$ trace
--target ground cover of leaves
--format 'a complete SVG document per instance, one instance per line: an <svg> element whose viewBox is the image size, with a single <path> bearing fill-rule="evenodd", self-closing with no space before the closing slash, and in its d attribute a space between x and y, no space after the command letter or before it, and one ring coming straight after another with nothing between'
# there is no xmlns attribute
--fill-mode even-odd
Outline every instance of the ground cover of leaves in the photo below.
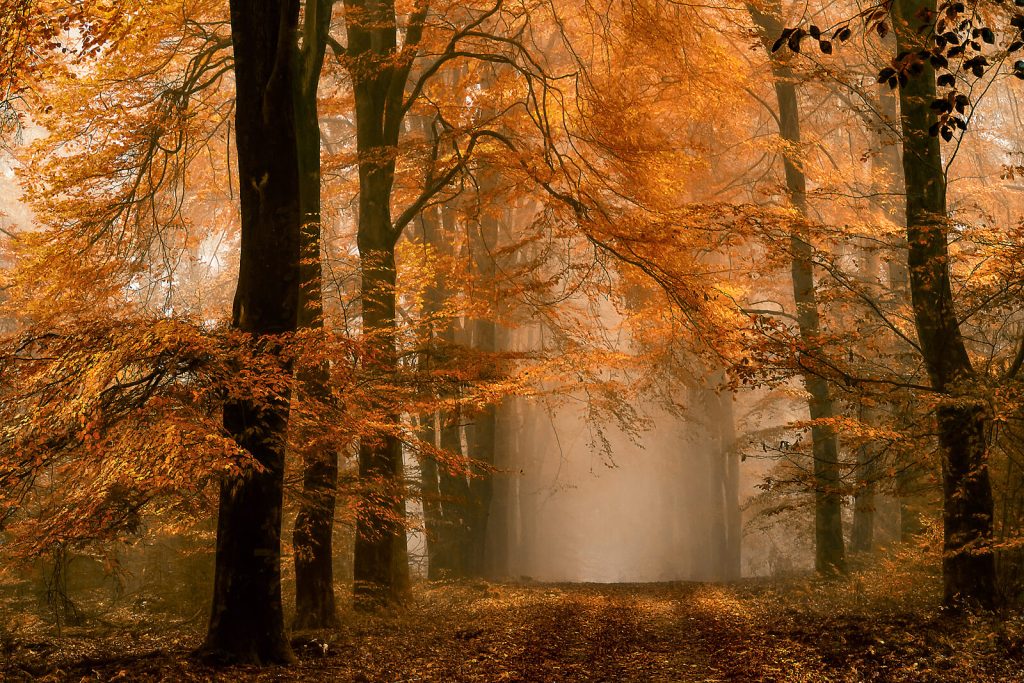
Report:
<svg viewBox="0 0 1024 683"><path fill-rule="evenodd" d="M202 619L176 625L149 618L127 626L65 630L61 638L33 642L10 637L0 653L0 679L16 681L389 681L1024 681L1024 618L1018 611L984 616L943 614L936 606L931 585L908 591L879 585L866 588L855 579L830 582L810 578L749 580L731 584L496 584L481 582L419 584L410 606L390 614L343 613L344 624L337 632L296 634L297 664L288 667L211 669L189 657L202 636Z"/></svg>

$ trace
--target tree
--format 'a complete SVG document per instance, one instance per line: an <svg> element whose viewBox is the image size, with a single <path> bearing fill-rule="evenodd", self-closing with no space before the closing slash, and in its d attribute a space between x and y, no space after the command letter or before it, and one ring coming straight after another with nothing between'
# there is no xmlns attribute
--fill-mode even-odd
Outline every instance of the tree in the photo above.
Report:
<svg viewBox="0 0 1024 683"><path fill-rule="evenodd" d="M900 119L903 136L902 162L905 180L909 283L920 349L933 389L939 394L936 415L942 459L944 541L943 562L944 603L951 606L964 602L992 607L996 600L995 561L990 545L993 520L993 500L988 468L987 435L991 415L984 401L972 395L971 384L977 379L961 332L952 293L948 239L952 229L946 206L946 181L940 145L937 110L931 106L936 99L936 72L929 59L912 58L935 30L936 0L897 0L892 7L898 52L906 56L899 84Z"/></svg>
<svg viewBox="0 0 1024 683"><path fill-rule="evenodd" d="M321 144L317 96L327 46L333 0L306 0L300 40L294 60L296 73L293 85L299 170L299 197L302 220L301 231L300 300L297 324L300 328L323 331L321 240ZM316 434L300 434L297 440L302 451L303 473L302 497L293 532L294 558L296 582L296 607L295 628L328 628L337 625L333 570L333 537L338 471L338 455L336 446L317 438ZM301 369L296 375L312 409L329 399L329 373L324 361Z"/></svg>
<svg viewBox="0 0 1024 683"><path fill-rule="evenodd" d="M751 16L760 29L761 40L770 57L778 108L779 133L787 145L784 160L786 185L791 203L797 215L790 241L792 256L791 269L797 321L802 344L812 355L819 344L820 322L813 271L813 249L806 230L799 225L807 219L806 178L799 161L800 123L794 72L772 50L772 44L781 33L780 8L777 3L769 3L763 10L748 4ZM815 564L817 571L824 573L845 572L845 556L842 526L838 443L834 428L827 422L835 415L827 379L808 368L803 368L803 378L808 395L808 407L812 421L813 462L815 485Z"/></svg>
<svg viewBox="0 0 1024 683"><path fill-rule="evenodd" d="M367 370L385 380L397 371L396 344L395 245L405 225L394 226L391 215L391 196L394 180L396 150L404 116L405 89L427 12L426 4L419 6L409 20L402 49L398 49L398 29L394 3L365 0L346 0L347 59L354 90L359 171L359 199L357 241L361 268L362 329L369 348ZM357 521L354 565L356 604L368 607L403 600L409 585L404 507L402 447L397 433L401 416L393 411L385 418L392 429L362 436L359 448L359 474L366 488Z"/></svg>
<svg viewBox="0 0 1024 683"><path fill-rule="evenodd" d="M257 4L231 0L230 9L236 90L235 122L241 216L240 265L231 325L250 336L261 354L280 354L280 336L296 330L299 307L300 223L299 166L293 93L294 34L298 24L299 0L274 0ZM232 396L224 407L224 426L252 457L252 465L242 473L226 477L221 486L217 530L216 563L212 612L203 651L208 657L234 662L261 664L291 661L292 655L285 633L280 580L280 542L284 468L290 390L288 385L267 387L265 396ZM276 359L287 367L287 358Z"/></svg>

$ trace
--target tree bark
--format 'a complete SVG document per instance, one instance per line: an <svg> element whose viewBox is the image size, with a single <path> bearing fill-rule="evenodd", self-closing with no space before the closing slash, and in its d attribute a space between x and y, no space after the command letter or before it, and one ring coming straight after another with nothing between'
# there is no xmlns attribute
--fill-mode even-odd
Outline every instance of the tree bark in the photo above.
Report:
<svg viewBox="0 0 1024 683"><path fill-rule="evenodd" d="M740 459L736 444L736 433L732 392L721 389L712 397L718 443L722 474L725 543L723 557L723 579L728 581L739 580L742 574L741 560L742 538L742 522L739 493L739 469Z"/></svg>
<svg viewBox="0 0 1024 683"><path fill-rule="evenodd" d="M439 468L439 485L442 519L439 538L439 554L438 561L440 573L453 578L467 577L469 560L470 514L470 488L465 469L466 459L463 452L461 429L461 411L457 408L449 411L442 411L440 415L441 428L440 439L440 448L448 453L451 459L458 462L464 468L453 470L445 466ZM454 331L450 326L444 336L447 343L454 343Z"/></svg>
<svg viewBox="0 0 1024 683"><path fill-rule="evenodd" d="M471 495L468 575L480 578L485 574L488 527L494 492L492 469L495 465L497 425L497 406L489 403L475 417L470 444L470 456L477 466L469 482ZM497 208L489 205L497 191L498 179L494 171L485 170L481 174L479 184L481 203L488 205L479 207L479 218L472 245L475 268L485 288L493 287L496 270L494 255L497 248L500 218L494 213ZM492 312L489 318L473 321L473 346L479 353L491 356L481 374L488 378L495 378L499 369L494 366L493 356L497 351L497 325L494 319L498 302L492 296Z"/></svg>
<svg viewBox="0 0 1024 683"><path fill-rule="evenodd" d="M359 474L365 488L358 515L355 544L354 570L356 606L360 608L375 608L389 603L404 602L409 584L406 532L404 524L403 455L397 433L400 417L390 406L381 418L390 428L380 433L363 435L359 449ZM389 209L390 176L374 162L360 164L360 187L358 243L362 273L361 282L363 339L368 346L364 369L384 382L397 373L396 345L395 257Z"/></svg>
<svg viewBox="0 0 1024 683"><path fill-rule="evenodd" d="M841 514L840 477L837 438L833 429L819 422L834 417L833 405L827 380L813 373L804 371L803 378L807 392L810 417L815 423L812 429L813 466L815 486L815 567L819 573L844 572L846 566ZM800 143L800 124L794 74L788 65L771 52L771 45L782 31L778 3L770 3L765 13L749 4L750 15L759 28L762 41L769 55L777 100L781 136L787 146L784 158L786 185L791 204L803 219L807 217L806 178L796 156ZM813 272L813 252L806 229L797 225L791 234L792 264L791 269L799 332L802 343L812 354L819 342L820 322Z"/></svg>
<svg viewBox="0 0 1024 683"><path fill-rule="evenodd" d="M392 225L391 204L396 152L401 125L404 90L423 19L414 17L405 30L406 47L412 50L399 53L397 46L398 31L394 3L390 0L345 0L348 63L354 91L359 178L357 243L360 262L363 341L368 346L364 370L387 383L397 374L396 341L395 247L399 234ZM405 523L402 448L397 436L401 418L394 406L382 406L384 427L379 433L364 435L359 446L359 474L364 487L357 518L354 564L354 593L357 608L371 608L404 601L410 584Z"/></svg>
<svg viewBox="0 0 1024 683"><path fill-rule="evenodd" d="M986 436L990 416L982 402L966 395L966 384L973 379L974 373L956 316L952 294L947 235L949 223L946 205L946 184L939 139L928 131L938 118L930 106L936 95L935 71L926 59L919 74L910 76L899 92L903 138L903 166L905 178L909 282L919 342L932 387L944 397L937 411L939 441L943 456L944 530L943 576L945 605L952 607L966 602L992 608L996 602L995 562L991 547L993 509ZM935 17L936 0L898 0L892 5L898 52L919 50L923 33L917 30L924 12Z"/></svg>
<svg viewBox="0 0 1024 683"><path fill-rule="evenodd" d="M857 450L857 487L854 498L853 521L850 536L850 552L870 552L874 546L875 508L875 495L877 475L876 459L878 450L865 442ZM874 426L878 421L877 411L872 408L861 405L861 423Z"/></svg>
<svg viewBox="0 0 1024 683"><path fill-rule="evenodd" d="M421 459L421 497L424 514L425 535L427 550L427 574L430 581L444 578L450 564L445 547L446 534L441 489L441 473L436 459L432 454ZM444 273L439 270L424 290L423 317L426 325L425 338L427 349L421 356L419 361L421 371L426 372L433 366L432 357L437 349L435 329L446 298ZM437 207L429 207L422 212L419 217L424 244L433 248L436 254L445 254L447 244L441 230ZM438 416L436 411L425 417L421 429L421 438L435 448L440 448L439 431L435 423ZM420 121L424 133L429 137L433 133L426 121ZM443 415L441 419L443 430Z"/></svg>
<svg viewBox="0 0 1024 683"><path fill-rule="evenodd" d="M911 307L909 276L907 265L906 220L906 196L903 179L902 152L899 137L901 129L897 96L887 84L878 84L879 114L877 142L880 152L878 156L876 173L883 175L889 181L883 188L885 195L879 204L885 217L904 232L891 249L887 259L888 294L896 308ZM895 493L898 501L898 535L902 542L908 542L921 533L923 526L918 509L921 503L920 491L926 470L912 453L897 453ZM915 399L909 391L896 393L896 399L891 404L898 430L909 430L914 423ZM902 345L902 350L898 355L901 365L906 368L914 368L918 364L916 350L902 342L896 342ZM884 130L890 126L895 128L895 139L889 139Z"/></svg>
<svg viewBox="0 0 1024 683"><path fill-rule="evenodd" d="M301 229L300 299L298 323L299 328L323 330L321 243L321 210L320 137L317 94L325 53L333 0L306 0L301 44L298 48L295 63L294 101L299 154ZM338 470L338 453L332 445L320 443L313 434L300 434L304 472L302 496L293 532L294 560L296 587L296 612L294 624L295 629L322 629L335 627L338 623L334 590L333 563L333 536ZM314 407L329 400L329 370L324 364L299 370L298 380L310 405Z"/></svg>
<svg viewBox="0 0 1024 683"><path fill-rule="evenodd" d="M298 0L268 0L262 4L231 0L230 7L236 83L236 140L241 211L240 268L233 309L232 326L253 336L262 353L274 355L278 343L268 336L295 331L298 311L300 231L298 160L292 94L292 43L298 19ZM280 580L280 541L285 449L290 397L286 387L269 403L235 398L224 405L224 427L260 466L223 480L220 492L213 604L203 655L222 662L264 664L292 661L292 654L285 635Z"/></svg>
<svg viewBox="0 0 1024 683"><path fill-rule="evenodd" d="M424 519L424 530L427 558L427 576L429 580L437 580L443 578L440 545L441 528L443 521L441 512L438 464L432 455L421 458L421 497ZM434 423L435 413L421 418L420 438L425 442L437 447L437 430Z"/></svg>

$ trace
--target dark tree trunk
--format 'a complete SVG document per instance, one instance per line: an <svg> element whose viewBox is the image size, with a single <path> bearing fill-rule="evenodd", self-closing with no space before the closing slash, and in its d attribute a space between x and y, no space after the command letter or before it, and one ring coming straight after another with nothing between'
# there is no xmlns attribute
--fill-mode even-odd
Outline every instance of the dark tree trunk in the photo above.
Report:
<svg viewBox="0 0 1024 683"><path fill-rule="evenodd" d="M368 350L363 370L385 383L392 380L398 369L396 354L396 283L395 246L400 233L392 223L391 202L395 165L394 157L403 117L404 89L422 25L422 17L411 19L405 31L406 45L413 48L400 55L397 49L398 30L393 1L346 0L347 52L354 92L357 147L359 158L359 192L357 241L361 270L362 335ZM378 433L363 435L359 450L359 474L364 488L357 518L354 563L354 590L356 606L365 609L404 601L409 587L409 576L404 509L403 456L399 439L400 415L394 406L382 406L385 428Z"/></svg>
<svg viewBox="0 0 1024 683"><path fill-rule="evenodd" d="M494 483L491 469L495 463L497 412L496 406L492 404L487 406L477 415L473 426L470 457L483 466L475 466L473 476L469 482L471 503L469 512L471 520L470 529L467 575L475 577L483 577L487 563L486 552L488 528L493 500ZM489 325L493 328L493 323L478 323L478 325Z"/></svg>
<svg viewBox="0 0 1024 683"><path fill-rule="evenodd" d="M984 404L963 394L974 374L957 319L952 295L947 236L949 224L946 208L946 184L939 139L928 132L936 120L936 112L930 106L936 95L935 72L926 59L920 72L900 88L904 180L906 187L908 262L911 295L919 342L932 387L946 397L938 409L939 442L943 453L944 531L943 573L945 602L949 607L968 602L990 607L996 603L995 563L991 547L993 504L989 474L986 431L989 418ZM898 0L893 6L898 52L919 50L922 34L917 28L923 15L935 17L936 0Z"/></svg>
<svg viewBox="0 0 1024 683"><path fill-rule="evenodd" d="M513 503L512 470L512 454L515 437L511 430L514 417L515 403L509 399L496 408L495 433L495 472L492 476L492 500L489 511L486 538L484 575L490 579L507 578L510 574L510 560L509 556L512 536Z"/></svg>
<svg viewBox="0 0 1024 683"><path fill-rule="evenodd" d="M355 544L354 571L356 605L361 608L373 608L405 600L409 584L406 533L404 522L403 455L397 432L400 416L388 405L383 420L391 427L379 433L363 435L359 449L359 475L365 489L358 514ZM363 337L369 347L364 369L385 383L397 373L395 338L396 320L394 241L390 233L390 176L374 163L361 164L360 175L361 181L358 243L362 273L362 305Z"/></svg>
<svg viewBox="0 0 1024 683"><path fill-rule="evenodd" d="M241 214L240 268L233 310L233 326L254 336L261 352L274 355L275 341L259 337L295 331L298 311L300 230L299 186L295 120L292 105L292 44L298 16L298 0L268 0L262 4L230 1L236 84L236 137ZM261 467L225 479L221 484L212 613L203 653L218 661L259 664L291 661L292 655L285 633L280 580L280 542L284 463L289 404L287 389L270 402L235 399L224 405L224 427Z"/></svg>
<svg viewBox="0 0 1024 683"><path fill-rule="evenodd" d="M815 564L817 572L826 573L844 572L846 566L841 514L840 476L837 439L833 429L818 422L834 417L833 405L827 380L811 372L804 372L804 384L809 395L808 404L811 419L816 422L812 429L813 465L815 488ZM770 51L771 45L782 32L778 6L773 4L764 12L748 5L751 16L759 28L763 44L769 53L777 98L781 137L787 144L788 150L784 157L786 184L792 205L804 218L807 213L805 176L794 156L800 145L800 123L794 74L788 65ZM791 271L800 337L808 353L814 353L819 343L820 323L813 273L813 251L805 228L796 225L791 236L792 262Z"/></svg>
<svg viewBox="0 0 1024 683"><path fill-rule="evenodd" d="M436 580L443 578L451 565L445 547L446 535L441 486L441 472L435 457L429 454L421 459L421 496L424 515L424 528L427 550L427 579ZM438 317L443 308L446 295L444 274L440 270L424 290L423 315L426 328L424 336L427 349L420 357L420 370L427 373L433 366L433 355L437 350L436 327L439 323ZM437 207L432 207L423 211L419 218L424 243L432 247L437 254L446 254L447 242L442 234ZM425 442L436 448L442 447L435 421L437 417L436 412L422 418L421 437ZM433 134L428 123L421 121L424 132L428 137Z"/></svg>
<svg viewBox="0 0 1024 683"><path fill-rule="evenodd" d="M322 274L320 247L321 223L320 133L318 116L317 91L326 48L326 39L330 24L332 0L308 0L305 9L301 45L297 51L294 99L299 156L301 225L300 308L298 318L299 328L323 329ZM320 443L314 434L301 434L303 472L303 491L293 533L296 592L296 614L294 624L295 629L319 629L335 627L338 623L334 591L333 564L333 535L338 469L337 451L332 445ZM312 409L329 399L327 366L300 369L297 378Z"/></svg>
<svg viewBox="0 0 1024 683"><path fill-rule="evenodd" d="M438 564L441 575L451 577L466 577L468 568L470 511L470 490L465 469L466 460L463 453L460 423L461 411L457 409L450 411L442 411L440 415L441 427L440 448L448 453L450 458L463 467L450 469L446 466L439 467L439 485L442 519L439 538ZM453 331L450 327L444 336L448 343L453 343Z"/></svg>
<svg viewBox="0 0 1024 683"><path fill-rule="evenodd" d="M429 580L437 580L443 577L440 544L441 529L443 522L441 511L438 464L432 455L426 455L420 460L421 476L421 497L424 519L424 530L427 558L427 576ZM437 448L437 430L434 423L435 415L431 414L421 418L420 439Z"/></svg>
<svg viewBox="0 0 1024 683"><path fill-rule="evenodd" d="M864 442L857 448L856 477L856 489L854 495L853 520L850 535L850 551L855 552L870 552L874 546L876 496L877 481L879 476L878 458L881 450L872 442ZM862 244L861 255L860 283L865 295L877 301L881 292L879 277L880 265L878 254L872 243ZM858 403L858 417L861 423L870 427L877 427L880 421L880 415L871 397L861 397ZM859 334L866 338L871 334L871 329L860 329Z"/></svg>

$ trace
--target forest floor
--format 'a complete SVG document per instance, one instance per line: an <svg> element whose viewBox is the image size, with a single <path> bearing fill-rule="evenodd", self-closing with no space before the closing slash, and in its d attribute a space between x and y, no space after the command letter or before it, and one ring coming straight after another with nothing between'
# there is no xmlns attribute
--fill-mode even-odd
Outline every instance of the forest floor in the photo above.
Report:
<svg viewBox="0 0 1024 683"><path fill-rule="evenodd" d="M804 577L719 584L679 583L651 584L500 584L477 582L419 584L412 604L392 615L343 614L344 626L335 632L304 635L306 645L297 647L298 662L292 667L211 669L191 659L190 652L201 640L202 617L178 626L144 618L131 625L66 629L60 639L31 642L8 638L0 655L0 679L14 681L417 681L1024 681L1024 617L1019 612L997 615L944 615L936 606L934 576L914 586L914 576L881 573L868 583L862 576L830 582Z"/></svg>

